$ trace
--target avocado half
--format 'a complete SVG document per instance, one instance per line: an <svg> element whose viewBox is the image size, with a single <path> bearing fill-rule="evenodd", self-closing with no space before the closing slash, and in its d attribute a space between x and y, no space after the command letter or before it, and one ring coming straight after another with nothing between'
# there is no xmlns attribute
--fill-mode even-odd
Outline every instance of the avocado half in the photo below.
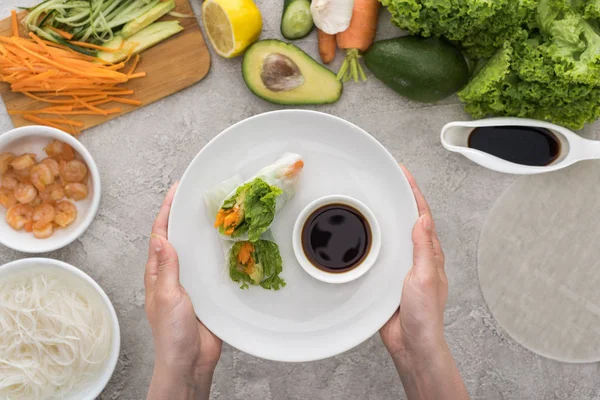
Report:
<svg viewBox="0 0 600 400"><path fill-rule="evenodd" d="M256 42L248 48L244 56L242 68L243 77L247 86L255 95L275 104L295 105L310 104L326 104L335 102L341 97L343 85L332 72L320 64L296 46L274 39L269 39Z"/></svg>

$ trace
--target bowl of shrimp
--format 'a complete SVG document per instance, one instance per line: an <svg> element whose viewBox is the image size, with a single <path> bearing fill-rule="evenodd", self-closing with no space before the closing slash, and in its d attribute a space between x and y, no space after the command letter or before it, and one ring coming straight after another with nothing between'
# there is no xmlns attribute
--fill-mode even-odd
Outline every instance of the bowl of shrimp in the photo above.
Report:
<svg viewBox="0 0 600 400"><path fill-rule="evenodd" d="M42 253L56 250L68 245L80 237L88 228L97 214L101 195L101 185L98 169L90 153L79 141L69 134L57 129L43 126L27 126L17 128L0 135L0 244L18 251L28 253Z"/></svg>

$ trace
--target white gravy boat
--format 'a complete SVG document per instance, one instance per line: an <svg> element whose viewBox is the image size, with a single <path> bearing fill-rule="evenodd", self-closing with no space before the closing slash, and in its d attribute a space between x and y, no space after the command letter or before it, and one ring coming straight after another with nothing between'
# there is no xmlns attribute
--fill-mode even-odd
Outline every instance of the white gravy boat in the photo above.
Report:
<svg viewBox="0 0 600 400"><path fill-rule="evenodd" d="M581 137L566 128L547 122L529 119L517 118L491 118L479 120L451 122L444 126L441 133L441 143L449 151L459 153L476 163L486 168L502 173L526 175L545 173L561 169L583 160L600 159L600 141L589 140ZM555 161L547 166L530 166L513 163L484 152L468 147L468 139L471 132L476 128L491 126L519 126L545 128L555 134L561 145L559 154Z"/></svg>

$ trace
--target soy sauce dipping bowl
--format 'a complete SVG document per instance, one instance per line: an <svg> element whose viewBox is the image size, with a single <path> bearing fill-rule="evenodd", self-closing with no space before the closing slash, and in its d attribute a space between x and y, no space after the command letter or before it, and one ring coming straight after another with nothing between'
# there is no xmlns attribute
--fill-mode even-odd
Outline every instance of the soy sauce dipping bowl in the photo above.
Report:
<svg viewBox="0 0 600 400"><path fill-rule="evenodd" d="M358 200L348 196L342 195L330 195L318 199L310 203L299 215L295 223L293 230L293 247L295 255L302 268L312 277L323 282L334 284L340 284L350 282L359 278L372 268L378 257L381 247L381 234L379 225L374 215L368 207ZM370 237L371 241L367 256L357 265L345 271L339 272L328 272L315 266L308 258L304 250L302 240L303 229L308 219L314 212L323 207L331 204L340 204L348 206L358 211L364 218L370 227L371 233Z"/></svg>

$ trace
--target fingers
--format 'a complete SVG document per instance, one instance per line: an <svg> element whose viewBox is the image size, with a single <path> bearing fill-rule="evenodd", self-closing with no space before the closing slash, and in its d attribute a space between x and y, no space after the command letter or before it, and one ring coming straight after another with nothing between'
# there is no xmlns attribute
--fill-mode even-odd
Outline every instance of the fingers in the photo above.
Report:
<svg viewBox="0 0 600 400"><path fill-rule="evenodd" d="M165 238L159 237L162 247L157 253L157 272L156 287L167 292L177 289L180 285L179 276L179 263L177 254L175 248Z"/></svg>
<svg viewBox="0 0 600 400"><path fill-rule="evenodd" d="M404 165L400 165L413 191L414 196L417 203L418 210L420 218L426 214L429 214L431 223L431 227L432 241L435 254L441 262L439 266L443 269L444 267L444 256L437 232L436 226L433 220L431 210L414 177Z"/></svg>
<svg viewBox="0 0 600 400"><path fill-rule="evenodd" d="M168 221L171 207L174 195L178 186L178 182L176 182L170 189L167 194L154 224L152 230L148 255L148 259L145 272L144 279L146 298L152 295L154 291L158 275L158 254L163 250L163 244L159 237L166 238L168 234Z"/></svg>
<svg viewBox="0 0 600 400"><path fill-rule="evenodd" d="M419 217L427 213L432 214L429 206L418 186L415 179L405 166L401 165L400 166L404 173L413 191L414 196L417 203L419 213Z"/></svg>
<svg viewBox="0 0 600 400"><path fill-rule="evenodd" d="M432 221L430 214L426 213L419 218L413 229L412 238L414 247L413 258L415 273L426 270L437 268L436 253L434 246L433 228Z"/></svg>
<svg viewBox="0 0 600 400"><path fill-rule="evenodd" d="M156 284L158 273L158 255L163 249L162 242L157 235L152 234L150 240L149 257L146 266L144 277L144 283L145 289L146 299L150 298L154 292Z"/></svg>
<svg viewBox="0 0 600 400"><path fill-rule="evenodd" d="M178 186L178 182L176 182L170 189L167 194L156 219L152 229L152 234L154 234L166 238L168 237L168 223L171 207L176 190Z"/></svg>

